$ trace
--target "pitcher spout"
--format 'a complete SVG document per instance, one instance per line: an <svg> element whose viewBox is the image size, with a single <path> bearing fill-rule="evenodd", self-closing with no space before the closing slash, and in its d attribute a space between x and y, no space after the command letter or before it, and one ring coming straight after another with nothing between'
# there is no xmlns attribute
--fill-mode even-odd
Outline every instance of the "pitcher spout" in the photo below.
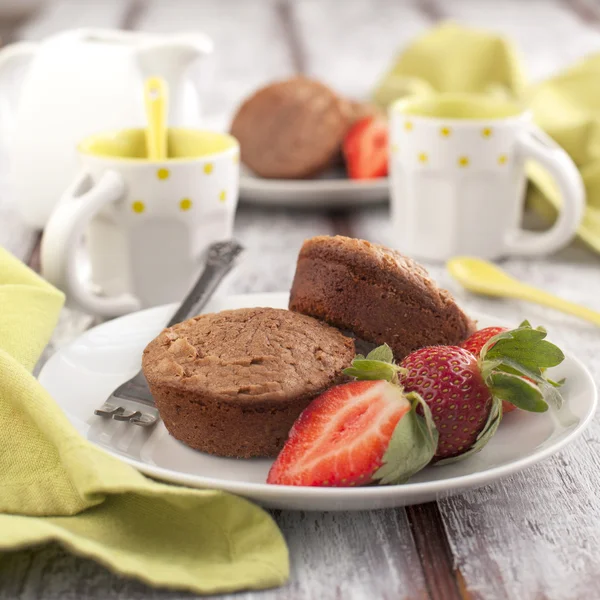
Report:
<svg viewBox="0 0 600 600"><path fill-rule="evenodd" d="M200 33L178 34L145 43L139 48L138 53L139 62L145 77L160 76L167 79L174 74L186 69L195 61L212 53L213 49L213 44L211 39Z"/></svg>

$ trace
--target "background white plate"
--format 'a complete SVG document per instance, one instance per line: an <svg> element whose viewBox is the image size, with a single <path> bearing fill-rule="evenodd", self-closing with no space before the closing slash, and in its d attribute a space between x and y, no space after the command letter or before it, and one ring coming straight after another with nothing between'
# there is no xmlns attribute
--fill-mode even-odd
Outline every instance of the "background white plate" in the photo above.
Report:
<svg viewBox="0 0 600 600"><path fill-rule="evenodd" d="M387 201L389 196L387 177L373 180L352 180L344 176L340 170L332 171L318 178L300 180L268 179L259 177L242 165L240 180L240 198L242 202L258 205L304 208L320 208L327 209L370 204Z"/></svg>
<svg viewBox="0 0 600 600"><path fill-rule="evenodd" d="M439 467L428 467L411 479L410 483L397 486L375 486L360 488L311 488L266 485L265 480L272 461L264 459L242 460L219 458L190 449L169 436L162 422L149 431L138 427L96 417L92 413L117 386L139 371L143 347L160 331L176 307L164 306L136 313L108 322L88 331L70 345L56 353L45 365L40 375L40 381L50 392L80 433L107 451L151 476L184 485L222 489L247 497L269 507L306 510L357 510L399 506L425 502L469 488L487 484L531 465L556 452L582 432L593 416L597 402L595 385L585 367L576 359L570 356L550 374L555 378L567 377L563 392L571 415L553 413L533 414L517 411L506 415L497 434L482 452L460 463ZM233 308L258 306L287 307L287 293L234 296L212 299L206 312ZM500 323L490 316L473 315L482 327Z"/></svg>

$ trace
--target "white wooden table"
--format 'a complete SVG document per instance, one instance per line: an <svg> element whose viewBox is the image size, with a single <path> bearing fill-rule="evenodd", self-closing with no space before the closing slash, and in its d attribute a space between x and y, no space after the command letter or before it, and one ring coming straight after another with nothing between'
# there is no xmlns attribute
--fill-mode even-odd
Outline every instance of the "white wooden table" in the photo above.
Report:
<svg viewBox="0 0 600 600"><path fill-rule="evenodd" d="M598 419L579 441L543 464L494 485L407 509L331 514L273 511L290 547L293 573L286 588L235 596L249 600L286 599L371 599L428 598L435 599L494 598L563 600L600 597L600 498L599 461L600 427ZM84 25L122 27L155 31L202 29L216 40L217 82L207 93L206 109L213 116L231 111L240 98L263 82L299 71L322 79L344 94L366 96L400 47L438 20L448 17L466 24L489 27L513 37L533 79L545 77L587 53L600 51L600 9L590 0L404 0L57 0L22 23L0 23L5 40L38 39L64 28ZM303 239L319 233L342 233L385 243L393 242L385 206L332 214L240 207L235 234L248 249L248 259L225 284L230 292L286 290L291 282L297 252ZM115 576L93 562L73 557L55 546L0 556L0 598L57 600L70 598L169 599L191 597L187 594L154 589ZM504 265L514 275L565 297L600 310L600 258L577 243L547 260L509 260ZM479 299L457 290L439 266L427 265L440 282L454 291L465 306L516 321L523 315L550 327L555 340L579 355L597 377L600 373L597 351L600 333L593 327L547 310L514 302ZM33 266L38 267L39 232L30 230L17 219L5 181L0 188L0 243ZM90 316L64 311L52 347L61 346L93 323Z"/></svg>

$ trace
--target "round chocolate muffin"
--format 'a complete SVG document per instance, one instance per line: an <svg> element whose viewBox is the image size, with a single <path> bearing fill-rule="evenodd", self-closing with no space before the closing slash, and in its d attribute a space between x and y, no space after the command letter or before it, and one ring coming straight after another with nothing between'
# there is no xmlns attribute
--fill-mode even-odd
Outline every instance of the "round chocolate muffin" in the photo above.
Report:
<svg viewBox="0 0 600 600"><path fill-rule="evenodd" d="M349 126L347 103L322 83L300 76L284 81L276 82L259 89L239 107L231 126L231 133L240 143L242 161L257 174L266 178L303 178L313 176L330 166L338 156L343 138Z"/></svg>
<svg viewBox="0 0 600 600"><path fill-rule="evenodd" d="M144 350L142 367L161 417L171 435L190 446L214 455L243 458L277 456L293 423L314 397L343 380L342 370L350 364L354 356L354 343L335 329L312 318L285 310L266 308L252 308L226 311L198 316L162 331Z"/></svg>
<svg viewBox="0 0 600 600"><path fill-rule="evenodd" d="M426 346L459 344L475 330L475 323L461 311L449 292L438 287L423 267L396 251L366 241L339 236L319 236L305 241L300 252L290 297L289 309L321 319L335 326L353 333L359 339L377 345L388 343L398 361L414 350Z"/></svg>

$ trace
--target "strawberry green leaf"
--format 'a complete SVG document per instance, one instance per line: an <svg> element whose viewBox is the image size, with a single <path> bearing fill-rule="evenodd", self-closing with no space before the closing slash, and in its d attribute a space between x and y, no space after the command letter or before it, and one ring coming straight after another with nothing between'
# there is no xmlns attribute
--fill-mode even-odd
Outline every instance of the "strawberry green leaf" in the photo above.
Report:
<svg viewBox="0 0 600 600"><path fill-rule="evenodd" d="M544 412L548 409L548 405L544 398L542 392L538 386L522 377L509 373L498 371L491 374L489 378L491 392L495 398L509 402L519 408L533 412Z"/></svg>
<svg viewBox="0 0 600 600"><path fill-rule="evenodd" d="M522 328L532 329L532 327L530 323L526 318L525 320L523 320L519 326L520 330ZM546 333L546 329L542 326L538 326L535 330Z"/></svg>
<svg viewBox="0 0 600 600"><path fill-rule="evenodd" d="M505 373L528 378L538 385L544 400L558 410L562 407L563 400L559 392L555 388L560 387L543 375L546 368L560 363L564 358L562 351L548 341L544 340L546 332L543 328L531 329L529 322L523 322L519 328L515 330L504 332L492 339L480 363L482 374L488 385L493 385L490 381L490 375L500 371ZM534 402L532 406L537 406L541 409L541 404ZM527 405L529 399L525 398L521 401Z"/></svg>
<svg viewBox="0 0 600 600"><path fill-rule="evenodd" d="M499 333L494 336L487 341L484 348L489 348L494 345L499 341L505 339L514 339L515 335L527 335L527 332L533 332L533 339L543 339L547 336L545 330L541 328L533 329L527 321L524 321L519 327L511 330L507 330Z"/></svg>
<svg viewBox="0 0 600 600"><path fill-rule="evenodd" d="M394 359L393 353L391 349L386 343L370 351L366 358L369 360L373 360L380 361L388 363L393 363Z"/></svg>
<svg viewBox="0 0 600 600"><path fill-rule="evenodd" d="M495 366L493 368L490 372L500 371L515 375L528 377L537 383L542 383L546 381L539 369L533 370L523 365L519 362L505 356L503 359L494 361Z"/></svg>
<svg viewBox="0 0 600 600"><path fill-rule="evenodd" d="M509 337L500 337L506 334L500 334L499 338L491 347L487 348L483 360L511 359L534 371L558 365L564 360L564 354L558 347L540 337L544 333L534 330L518 329L505 333L513 335Z"/></svg>
<svg viewBox="0 0 600 600"><path fill-rule="evenodd" d="M538 412L546 410L548 402L557 408L562 407L562 396L544 377L544 370L559 364L564 360L564 355L558 347L544 339L547 333L542 328L532 329L528 322L523 322L519 328L499 334L490 339L482 351L479 362L483 378L491 389L493 393L523 409ZM529 378L532 382L527 382L523 377Z"/></svg>
<svg viewBox="0 0 600 600"><path fill-rule="evenodd" d="M462 454L434 462L435 466L440 466L458 462L480 451L486 445L496 432L502 418L502 405L501 400L497 398L493 398L492 407L486 424L478 436L476 441L470 449Z"/></svg>
<svg viewBox="0 0 600 600"><path fill-rule="evenodd" d="M361 380L385 380L393 383L398 384L398 373L407 371L393 363L393 354L391 348L386 344L376 348L369 353L366 358L361 355L357 355L352 362L351 366L343 371L345 375Z"/></svg>
<svg viewBox="0 0 600 600"><path fill-rule="evenodd" d="M361 380L385 380L394 383L398 383L398 372L403 369L395 365L380 361L364 359L354 359L351 366L343 371L345 375Z"/></svg>
<svg viewBox="0 0 600 600"><path fill-rule="evenodd" d="M417 393L411 392L406 397L413 403L410 411L405 414L397 424L383 458L383 464L375 473L373 477L381 484L398 484L403 483L431 462L437 448L438 434L429 407ZM421 405L424 416L420 416L416 411Z"/></svg>
<svg viewBox="0 0 600 600"><path fill-rule="evenodd" d="M521 377L527 377L536 383L545 401L558 410L563 406L563 399L558 389L562 384L557 384L545 378L542 373L537 373L526 368L517 362L505 358L501 363L494 362L494 368L489 371L486 371L485 380L489 387L493 386L489 376L497 372L501 372Z"/></svg>

